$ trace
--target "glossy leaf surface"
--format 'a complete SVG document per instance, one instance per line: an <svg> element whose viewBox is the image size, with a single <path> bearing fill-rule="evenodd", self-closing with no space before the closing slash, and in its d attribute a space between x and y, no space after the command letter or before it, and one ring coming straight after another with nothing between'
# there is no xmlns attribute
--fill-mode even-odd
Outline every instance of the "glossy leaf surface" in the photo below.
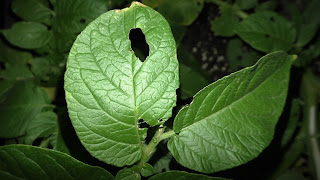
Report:
<svg viewBox="0 0 320 180"><path fill-rule="evenodd" d="M286 99L289 77L290 67L296 56L289 56L283 52L275 52L261 58L256 65L242 70L225 77L206 87L196 94L192 103L188 106L181 109L174 121L174 131L178 134L171 138L168 144L168 148L178 162L184 166L194 170L206 173L210 173L234 167L247 162L256 157L269 144L273 137L275 126L280 115Z"/></svg>
<svg viewBox="0 0 320 180"><path fill-rule="evenodd" d="M237 27L235 31L240 37L254 48L261 51L267 52L271 52L275 51L280 50L286 51L291 49L296 38L296 31L293 25L284 18L276 13L272 12L264 11L266 12L259 12L249 16L242 21Z"/></svg>
<svg viewBox="0 0 320 180"><path fill-rule="evenodd" d="M134 2L130 7L122 10L115 10L107 12L91 23L78 37L73 46L69 55L65 77L65 88L69 114L78 136L85 147L93 156L107 163L119 166L130 165L139 160L141 155L142 142L138 125L138 121L142 119L152 126L163 123L171 116L176 100L176 90L179 84L178 79L178 65L175 42L170 30L170 26L162 16L154 10L139 3ZM129 31L135 28L140 28L145 35L150 51L146 60L142 62L136 57L130 46Z"/></svg>
<svg viewBox="0 0 320 180"><path fill-rule="evenodd" d="M95 179L112 180L113 176L105 170L99 167L90 166L83 163L77 160L72 157L60 152L56 151L32 146L20 145L9 145L0 147L0 179L23 179L46 180L50 180L54 179L58 180L62 179L66 180L87 179Z"/></svg>

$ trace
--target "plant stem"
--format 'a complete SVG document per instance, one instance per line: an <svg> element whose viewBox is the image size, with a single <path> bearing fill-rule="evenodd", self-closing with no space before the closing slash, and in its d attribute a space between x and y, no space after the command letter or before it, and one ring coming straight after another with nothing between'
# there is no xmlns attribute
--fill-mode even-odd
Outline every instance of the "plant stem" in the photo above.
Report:
<svg viewBox="0 0 320 180"><path fill-rule="evenodd" d="M150 155L154 152L156 147L159 143L161 141L164 139L168 138L174 135L175 134L173 130L169 131L164 133L165 128L164 127L160 127L156 132L152 139L147 146L143 147L142 152L142 154L141 159L137 165L137 171L140 173L141 170L145 165Z"/></svg>
<svg viewBox="0 0 320 180"><path fill-rule="evenodd" d="M50 138L46 138L42 140L39 146L39 147L43 148L47 148L49 144Z"/></svg>

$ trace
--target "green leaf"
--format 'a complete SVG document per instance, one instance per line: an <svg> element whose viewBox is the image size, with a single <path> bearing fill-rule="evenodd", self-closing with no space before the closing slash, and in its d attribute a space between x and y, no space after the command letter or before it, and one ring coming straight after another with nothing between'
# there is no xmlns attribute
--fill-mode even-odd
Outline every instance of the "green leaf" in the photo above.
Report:
<svg viewBox="0 0 320 180"><path fill-rule="evenodd" d="M164 173L158 174L148 179L151 180L172 180L192 180L227 180L223 178L222 178L206 176L201 174L189 173L182 171L169 171Z"/></svg>
<svg viewBox="0 0 320 180"><path fill-rule="evenodd" d="M141 175L145 177L151 176L151 175L155 174L155 170L154 169L150 164L147 163L143 166L145 167L142 167L141 171Z"/></svg>
<svg viewBox="0 0 320 180"><path fill-rule="evenodd" d="M131 168L125 168L121 170L117 173L117 174L115 178L115 180L140 180L141 178L140 174L135 171Z"/></svg>
<svg viewBox="0 0 320 180"><path fill-rule="evenodd" d="M171 25L182 25L187 26L191 24L198 16L202 10L203 8L203 0L187 0L189 1L183 0L173 0L175 1L169 0L157 0L160 1L158 7L155 9L164 16L168 21Z"/></svg>
<svg viewBox="0 0 320 180"><path fill-rule="evenodd" d="M180 84L181 92L181 97L182 99L186 99L193 96L194 95L201 89L210 83L209 82L202 74L201 74L189 67L183 64L180 64L179 67L179 72L180 80L181 86Z"/></svg>
<svg viewBox="0 0 320 180"><path fill-rule="evenodd" d="M0 62L9 63L9 64L18 65L24 65L28 63L29 60L30 62L32 58L32 54L30 52L18 50L13 48L8 45L1 39L0 42Z"/></svg>
<svg viewBox="0 0 320 180"><path fill-rule="evenodd" d="M250 48L247 47L243 45L243 41L237 38L233 39L232 39L228 42L226 50L226 56L229 62L230 70L233 72L244 68L245 67L251 66L255 64L257 60L258 59L262 56L261 55L255 51L254 51Z"/></svg>
<svg viewBox="0 0 320 180"><path fill-rule="evenodd" d="M271 52L279 50L287 51L291 49L295 40L296 36L296 32L294 26L283 17L274 12L270 12L264 11L266 12L259 12L249 16L242 21L237 27L235 31L242 39L256 49L265 52Z"/></svg>
<svg viewBox="0 0 320 180"><path fill-rule="evenodd" d="M46 112L42 112L36 115L30 122L26 131L27 134L25 139L25 143L31 145L36 138L41 137L47 137L51 135L56 131L57 127L57 116L54 112L48 111Z"/></svg>
<svg viewBox="0 0 320 180"><path fill-rule="evenodd" d="M152 126L163 124L172 114L172 109L175 105L176 99L176 90L179 84L178 75L178 65L175 42L168 23L161 15L152 9L134 1L130 7L122 10L115 10L107 12L94 21L79 35L72 48L69 55L65 77L65 88L69 114L76 132L85 148L95 157L104 162L118 166L130 165L136 162L141 158L142 144L139 133L138 121L142 119ZM150 49L149 55L145 61L141 62L134 54L130 47L129 32L135 28L140 28L145 35Z"/></svg>
<svg viewBox="0 0 320 180"><path fill-rule="evenodd" d="M159 159L154 165L155 174L156 173L160 173L165 171L169 171L170 169L170 164L172 157L171 153L167 153L167 154Z"/></svg>
<svg viewBox="0 0 320 180"><path fill-rule="evenodd" d="M15 81L21 80L25 80L32 79L33 77L33 75L29 69L29 67L25 65L13 65L7 64L5 65L6 69L4 71L0 72L0 77L6 80L14 82Z"/></svg>
<svg viewBox="0 0 320 180"><path fill-rule="evenodd" d="M5 101L0 104L0 112L1 116L0 127L0 137L7 138L13 138L25 135L30 121L34 119L38 113L39 113L46 107L47 107L50 102L48 95L44 91L38 87L35 87L32 82L17 82L7 95Z"/></svg>
<svg viewBox="0 0 320 180"><path fill-rule="evenodd" d="M236 14L235 15L236 11L231 7L228 7L224 8L220 8L221 17L218 17L212 21L211 22L211 29L215 34L217 36L221 36L230 37L234 35L234 29L236 28L240 21Z"/></svg>
<svg viewBox="0 0 320 180"><path fill-rule="evenodd" d="M236 0L236 3L241 9L246 10L256 7L258 4L258 0Z"/></svg>
<svg viewBox="0 0 320 180"><path fill-rule="evenodd" d="M6 81L0 81L0 103L2 103L7 97L7 95L14 85L14 82Z"/></svg>
<svg viewBox="0 0 320 180"><path fill-rule="evenodd" d="M43 180L58 179L70 180L75 179L97 179L112 180L113 176L107 171L99 167L90 166L83 163L77 160L72 157L60 152L56 151L32 146L20 145L9 145L0 147L0 175L1 179L41 179Z"/></svg>
<svg viewBox="0 0 320 180"><path fill-rule="evenodd" d="M266 1L262 3L259 3L255 9L255 12L266 11L272 11L276 9L278 4L278 1L276 0L268 0L270 1Z"/></svg>
<svg viewBox="0 0 320 180"><path fill-rule="evenodd" d="M53 149L67 154L70 154L70 152L62 136L60 129L57 127L55 132L54 132L50 138L50 144L52 145Z"/></svg>
<svg viewBox="0 0 320 180"><path fill-rule="evenodd" d="M274 129L278 119L281 114L286 98L291 64L296 58L296 56L289 56L283 52L275 52L261 58L256 65L242 70L225 77L209 85L196 94L192 103L180 110L174 121L174 130L177 134L170 139L168 143L168 148L178 162L187 168L206 173L210 173L234 167L245 163L256 157L269 144L273 137Z"/></svg>
<svg viewBox="0 0 320 180"><path fill-rule="evenodd" d="M41 1L37 0L14 0L12 4L12 11L24 20L29 21L37 22L44 23L42 22L49 23L52 13L50 9L44 4Z"/></svg>
<svg viewBox="0 0 320 180"><path fill-rule="evenodd" d="M108 1L104 0L97 0L93 1L83 0L56 0L56 2L54 5L54 10L56 15L53 21L53 30L61 33L68 34L73 34L81 32L89 23L95 19L100 15L108 10Z"/></svg>
<svg viewBox="0 0 320 180"><path fill-rule="evenodd" d="M12 28L7 30L3 30L2 32L6 39L12 44L21 48L30 49L34 49L39 48L45 45L49 42L52 37L52 33L47 30L47 27L39 23L33 22L19 22L14 24Z"/></svg>

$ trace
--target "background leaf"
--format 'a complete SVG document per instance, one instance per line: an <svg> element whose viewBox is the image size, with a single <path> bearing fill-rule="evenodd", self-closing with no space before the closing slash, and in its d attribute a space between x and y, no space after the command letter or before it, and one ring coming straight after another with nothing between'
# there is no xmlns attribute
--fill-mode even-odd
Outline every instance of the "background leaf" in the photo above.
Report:
<svg viewBox="0 0 320 180"><path fill-rule="evenodd" d="M178 77L178 65L175 42L169 25L163 17L152 9L134 1L131 7L123 10L115 10L107 12L94 21L79 35L70 52L65 77L65 88L69 114L78 136L85 147L93 156L107 163L119 166L130 165L139 160L141 155L142 143L139 132L138 122L141 118L151 126L164 123L171 116L173 107L176 101L176 90L179 84ZM143 63L136 57L130 46L129 31L135 28L140 28L144 33L150 50L148 57Z"/></svg>
<svg viewBox="0 0 320 180"><path fill-rule="evenodd" d="M25 135L26 134L26 130L31 120L32 120L46 107L48 107L50 100L47 94L43 90L38 87L36 87L30 82L17 82L13 88L8 92L7 97L0 105L0 112L1 116L0 125L0 137L8 138L12 138Z"/></svg>
<svg viewBox="0 0 320 180"><path fill-rule="evenodd" d="M256 65L242 70L225 77L209 85L196 94L191 104L181 109L174 121L174 130L177 134L170 139L168 143L168 148L178 162L184 166L194 170L206 173L210 173L234 167L247 162L256 157L269 144L273 137L275 126L280 115L285 102L287 93L290 67L296 56L289 56L282 52L275 52L261 58Z"/></svg>
<svg viewBox="0 0 320 180"><path fill-rule="evenodd" d="M67 155L57 151L30 146L22 145L11 145L0 147L0 175L1 179L37 179L41 180L52 179L66 179L64 180L73 179L97 179L112 180L113 176L105 170L99 167L90 166L83 163Z"/></svg>
<svg viewBox="0 0 320 180"><path fill-rule="evenodd" d="M251 15L243 20L237 27L235 31L239 37L256 49L265 52L271 52L279 50L287 51L291 49L296 38L296 32L294 26L284 18L276 13L272 12L265 11L263 12L259 12Z"/></svg>
<svg viewBox="0 0 320 180"><path fill-rule="evenodd" d="M24 20L29 21L44 23L48 23L49 24L51 16L53 15L53 13L48 6L48 4L44 4L42 1L38 0L14 0L12 3L12 11Z"/></svg>
<svg viewBox="0 0 320 180"><path fill-rule="evenodd" d="M12 44L21 48L30 49L34 49L39 48L45 45L49 42L52 37L52 33L47 30L47 27L39 23L33 22L19 22L14 24L12 28L7 30L3 30L2 32L6 39Z"/></svg>
<svg viewBox="0 0 320 180"><path fill-rule="evenodd" d="M212 177L199 174L189 173L182 171L169 171L164 173L158 174L148 179L151 180L172 180L170 179L179 180L186 180L184 179L193 180L225 180L224 178Z"/></svg>
<svg viewBox="0 0 320 180"><path fill-rule="evenodd" d="M121 169L117 174L115 178L115 180L140 180L141 178L140 174L136 172L131 168L123 168L125 169Z"/></svg>

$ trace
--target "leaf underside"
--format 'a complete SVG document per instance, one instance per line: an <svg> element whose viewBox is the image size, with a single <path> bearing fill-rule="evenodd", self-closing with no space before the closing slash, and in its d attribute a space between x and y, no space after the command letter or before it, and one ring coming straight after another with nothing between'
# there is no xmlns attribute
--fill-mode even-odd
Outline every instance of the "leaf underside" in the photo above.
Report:
<svg viewBox="0 0 320 180"><path fill-rule="evenodd" d="M178 134L171 138L168 144L168 148L178 162L184 166L194 170L206 173L210 173L234 167L247 162L257 156L270 142L273 137L275 126L283 108L286 99L289 77L290 67L296 56L287 56L284 52L275 52L261 58L255 65L232 74L206 87L196 94L192 103L180 110L174 121L174 131Z"/></svg>
<svg viewBox="0 0 320 180"><path fill-rule="evenodd" d="M134 2L129 8L110 11L102 15L87 26L85 30L79 35L73 46L69 55L65 77L65 88L69 114L76 132L86 149L95 157L107 163L117 166L131 165L140 159L143 139L140 135L138 121L142 119L152 126L164 123L171 116L176 100L176 90L179 86L178 75L178 63L176 53L176 45L167 21L156 11L139 3ZM130 46L129 34L130 29L140 28L145 35L149 48L149 55L143 63L136 57Z"/></svg>

